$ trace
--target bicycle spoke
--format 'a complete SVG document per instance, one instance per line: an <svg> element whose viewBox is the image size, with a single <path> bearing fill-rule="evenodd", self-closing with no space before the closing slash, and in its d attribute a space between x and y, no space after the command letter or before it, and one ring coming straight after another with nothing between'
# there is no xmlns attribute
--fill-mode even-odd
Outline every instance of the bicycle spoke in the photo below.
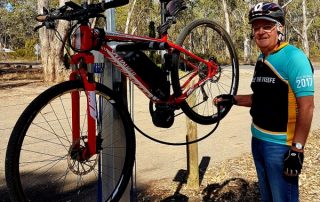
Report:
<svg viewBox="0 0 320 202"><path fill-rule="evenodd" d="M183 50L173 53L173 66L178 67L184 66L190 68L173 69L172 76L173 89L176 95L180 95L192 89L193 93L187 95L196 97L195 103L184 102L181 104L181 108L186 115L194 121L205 125L214 123L218 121L217 111L211 101L217 96L221 94L234 94L237 92L238 84L238 62L232 42L227 32L218 24L210 20L200 19L192 22L182 30L177 40L177 44L184 48L207 62L204 62L197 59ZM229 111L230 107L221 114L222 118ZM192 87L185 85L189 81ZM192 73L196 73L196 76L192 77L189 75L195 75ZM215 75L211 74L215 71Z"/></svg>
<svg viewBox="0 0 320 202"><path fill-rule="evenodd" d="M101 96L101 99L96 99L101 105L101 109L97 108L99 114L97 118L97 135L103 138L102 145L102 149L99 153L90 157L86 157L82 155L85 148L88 143L88 125L86 103L86 96L80 97L79 120L81 121L79 147L75 147L75 143L72 140L72 105L70 92L75 91L82 95L83 90L82 83L70 81L53 87L39 96L29 108L29 112L24 114L20 119L16 125L12 137L17 143L12 145L22 145L18 148L10 146L11 151L7 151L8 159L6 167L15 166L16 168L7 170L17 172L8 174L11 179L8 184L11 190L22 192L28 198L18 199L22 201L48 201L71 201L79 199L89 201L96 200L98 191L98 160L102 154L104 161L110 159L114 160L113 164L108 163L104 165L103 174L103 179L104 183L111 182L108 186L108 191L103 200L106 200L113 195L119 197L126 186L129 179L128 172L133 166L133 157L128 161L128 154L135 154L127 151L134 147L126 145L134 142L133 136L127 136L128 128L130 122L124 118L123 114L117 115L119 109L114 107L109 101L115 102L106 92L97 91L97 96ZM121 121L116 125L111 121L114 115ZM12 160L16 154L19 154L19 165ZM117 135L111 138L111 137L116 131ZM39 192L47 194L39 196ZM76 83L78 87L73 86ZM122 121L126 120L126 124Z"/></svg>

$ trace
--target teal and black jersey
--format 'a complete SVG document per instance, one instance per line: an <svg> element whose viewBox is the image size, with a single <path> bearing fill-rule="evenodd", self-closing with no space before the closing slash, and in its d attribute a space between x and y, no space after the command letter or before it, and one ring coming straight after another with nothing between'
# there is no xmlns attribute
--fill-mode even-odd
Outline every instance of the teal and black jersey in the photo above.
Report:
<svg viewBox="0 0 320 202"><path fill-rule="evenodd" d="M252 104L250 112L253 121L252 128L252 133L254 137L267 141L270 141L275 143L291 145L294 133L297 113L297 107L296 98L303 96L314 96L314 88L313 69L306 55L299 49L287 43L283 43L278 49L265 58L261 54L256 64L251 86L253 92L252 99Z"/></svg>

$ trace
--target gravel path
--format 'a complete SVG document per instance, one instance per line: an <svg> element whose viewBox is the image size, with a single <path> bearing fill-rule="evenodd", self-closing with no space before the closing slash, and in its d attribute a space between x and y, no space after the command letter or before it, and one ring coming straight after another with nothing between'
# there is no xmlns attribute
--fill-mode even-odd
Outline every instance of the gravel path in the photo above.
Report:
<svg viewBox="0 0 320 202"><path fill-rule="evenodd" d="M199 152L199 161L204 160L208 163L207 168L210 169L221 162L231 159L236 159L246 154L250 153L250 141L251 137L249 125L250 121L249 109L241 107L233 107L228 116L223 120L215 133L211 136L198 144ZM146 187L150 181L165 179L170 179L174 180L178 173L187 169L186 160L186 146L181 146L177 147L158 144L147 139L137 132L136 133L137 145L135 174L136 184L138 189ZM6 198L6 189L4 181L4 157L8 139L14 124L18 117L29 102L39 93L48 87L37 84L30 84L11 89L5 88L0 89L1 96L0 101L0 129L1 133L0 144L0 202ZM167 131L150 127L150 117L148 113L148 102L143 94L142 96L138 90L134 90L134 121L142 126L144 125L147 129L153 131L158 137L174 141L177 136L184 136L185 133L177 134L177 131L186 130L185 121L177 124L171 131ZM250 83L254 66L242 66L240 70L240 77L239 94L243 94L250 93ZM320 103L320 93L316 91L315 101L316 105L312 127L312 129L320 129L320 106L317 104ZM320 89L320 68L317 66L315 73L315 81L316 89ZM200 126L198 130L203 130Z"/></svg>

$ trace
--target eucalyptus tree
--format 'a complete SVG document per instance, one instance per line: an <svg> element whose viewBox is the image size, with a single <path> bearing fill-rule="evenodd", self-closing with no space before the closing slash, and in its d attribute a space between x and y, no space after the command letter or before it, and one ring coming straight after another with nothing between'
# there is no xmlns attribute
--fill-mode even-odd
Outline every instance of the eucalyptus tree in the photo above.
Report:
<svg viewBox="0 0 320 202"><path fill-rule="evenodd" d="M252 34L250 25L248 23L248 12L253 5L253 2L249 0L238 0L233 2L233 5L231 5L231 27L232 27L231 31L232 37L235 47L236 47L239 59L245 63L251 63L252 61L252 55L254 55L254 57L258 54L258 50L254 48L251 37Z"/></svg>
<svg viewBox="0 0 320 202"><path fill-rule="evenodd" d="M125 28L124 33L129 33L129 29L131 20L132 18L133 12L135 8L136 2L136 0L132 0L130 3L130 7L128 8L130 8L128 12L126 13L128 13L125 25Z"/></svg>
<svg viewBox="0 0 320 202"><path fill-rule="evenodd" d="M13 31L11 30L12 26L11 24L12 20L10 19L10 15L8 11L4 8L0 8L0 17L1 15L0 22L0 29L2 30L0 33L0 48L12 48L11 43L10 45L11 39L11 35L9 34Z"/></svg>
<svg viewBox="0 0 320 202"><path fill-rule="evenodd" d="M319 62L320 58L319 59L320 51L320 12L319 7L315 7L314 9L318 9L317 13L316 11L316 16L312 24L311 25L308 33L310 37L309 46L310 44L310 58L316 58ZM318 6L320 2L318 0L317 4Z"/></svg>
<svg viewBox="0 0 320 202"><path fill-rule="evenodd" d="M41 59L43 67L44 77L44 81L49 82L55 82L63 80L66 72L63 62L64 45L66 41L66 34L69 27L69 23L65 21L58 21L57 23L56 30L44 29L46 28L39 29L39 34L41 50ZM38 0L38 13L43 13L43 8L56 7L58 2L61 7L67 0L59 0L59 2L55 1L45 0Z"/></svg>
<svg viewBox="0 0 320 202"><path fill-rule="evenodd" d="M121 27L121 31L127 33L141 35L148 35L149 33L148 26L151 21L160 21L159 1L147 0L130 0L129 4L126 6L122 6L124 7L117 8L117 11L121 11L122 12L117 12L117 18L121 19L121 23L118 19L119 24L116 25Z"/></svg>
<svg viewBox="0 0 320 202"><path fill-rule="evenodd" d="M36 0L29 0L31 1L25 2L16 1L14 4L12 1L12 10L8 10L2 7L0 9L0 31L1 29L0 36L0 43L3 47L10 48L16 50L20 49L25 48L26 44L32 41L36 41L36 37L33 31L34 24L30 23L34 21L34 17L36 12L36 8L35 4Z"/></svg>
<svg viewBox="0 0 320 202"><path fill-rule="evenodd" d="M309 40L309 31L319 14L319 0L308 1L304 0L293 0L292 3L287 6L287 10L286 21L288 25L288 29L289 29L295 32L289 32L288 40L290 40L294 43L296 43L299 47L300 45L308 57L310 55Z"/></svg>

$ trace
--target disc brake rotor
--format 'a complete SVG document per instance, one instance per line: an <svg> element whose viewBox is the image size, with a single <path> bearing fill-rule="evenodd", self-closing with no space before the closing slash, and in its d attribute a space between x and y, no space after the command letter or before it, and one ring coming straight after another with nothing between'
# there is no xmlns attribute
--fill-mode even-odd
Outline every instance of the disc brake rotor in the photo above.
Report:
<svg viewBox="0 0 320 202"><path fill-rule="evenodd" d="M84 140L81 142L83 142L81 145L80 140L79 140L70 146L67 157L68 167L74 174L79 175L85 175L93 171L98 162L99 158L99 154L96 154L89 158L83 158L83 152L85 148L84 144Z"/></svg>

